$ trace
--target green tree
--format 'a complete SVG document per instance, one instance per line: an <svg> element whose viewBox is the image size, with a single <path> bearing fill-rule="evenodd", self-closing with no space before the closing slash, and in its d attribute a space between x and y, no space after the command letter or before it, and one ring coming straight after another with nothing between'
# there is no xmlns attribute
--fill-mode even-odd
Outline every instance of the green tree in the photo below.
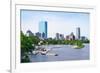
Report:
<svg viewBox="0 0 100 73"><path fill-rule="evenodd" d="M28 37L25 35L24 34L21 30L21 62L29 62L28 52L29 53L30 51L31 53L34 48L34 46L32 46L32 42L30 37Z"/></svg>

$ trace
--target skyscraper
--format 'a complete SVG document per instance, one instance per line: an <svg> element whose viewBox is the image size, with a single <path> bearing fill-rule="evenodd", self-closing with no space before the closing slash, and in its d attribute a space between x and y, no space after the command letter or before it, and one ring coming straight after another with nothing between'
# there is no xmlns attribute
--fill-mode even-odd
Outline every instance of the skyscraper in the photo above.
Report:
<svg viewBox="0 0 100 73"><path fill-rule="evenodd" d="M60 34L58 33L56 33L56 38L55 36L56 40L58 40L60 39Z"/></svg>
<svg viewBox="0 0 100 73"><path fill-rule="evenodd" d="M76 29L76 39L78 39L79 41L80 37L80 28L78 26Z"/></svg>
<svg viewBox="0 0 100 73"><path fill-rule="evenodd" d="M39 24L39 33L43 34L41 37L41 38L46 39L47 39L47 21L40 21Z"/></svg>

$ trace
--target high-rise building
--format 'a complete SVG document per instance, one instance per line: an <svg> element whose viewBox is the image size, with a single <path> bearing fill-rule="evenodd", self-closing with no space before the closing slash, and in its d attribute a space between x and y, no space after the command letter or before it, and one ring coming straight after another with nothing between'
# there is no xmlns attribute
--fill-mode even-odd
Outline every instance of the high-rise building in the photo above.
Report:
<svg viewBox="0 0 100 73"><path fill-rule="evenodd" d="M59 40L60 38L60 34L58 33L56 33L56 40Z"/></svg>
<svg viewBox="0 0 100 73"><path fill-rule="evenodd" d="M78 28L80 27L76 28L76 39L78 39L79 41L80 37L80 28Z"/></svg>
<svg viewBox="0 0 100 73"><path fill-rule="evenodd" d="M47 21L40 21L39 24L39 33L43 34L42 35L41 38L46 39L47 39Z"/></svg>
<svg viewBox="0 0 100 73"><path fill-rule="evenodd" d="M56 40L64 40L64 35L59 33L56 33L56 38L55 36Z"/></svg>
<svg viewBox="0 0 100 73"><path fill-rule="evenodd" d="M64 40L64 35L62 34L60 34L60 40Z"/></svg>

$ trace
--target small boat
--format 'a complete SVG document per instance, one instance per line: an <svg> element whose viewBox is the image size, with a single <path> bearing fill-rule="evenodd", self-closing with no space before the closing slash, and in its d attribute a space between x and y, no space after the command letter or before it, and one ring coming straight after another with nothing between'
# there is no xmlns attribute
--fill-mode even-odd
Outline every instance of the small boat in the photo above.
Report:
<svg viewBox="0 0 100 73"><path fill-rule="evenodd" d="M55 54L55 56L58 56L58 54Z"/></svg>
<svg viewBox="0 0 100 73"><path fill-rule="evenodd" d="M42 55L46 55L46 51L42 51L41 54Z"/></svg>
<svg viewBox="0 0 100 73"><path fill-rule="evenodd" d="M58 56L58 54L52 53L48 53L45 55L52 56Z"/></svg>

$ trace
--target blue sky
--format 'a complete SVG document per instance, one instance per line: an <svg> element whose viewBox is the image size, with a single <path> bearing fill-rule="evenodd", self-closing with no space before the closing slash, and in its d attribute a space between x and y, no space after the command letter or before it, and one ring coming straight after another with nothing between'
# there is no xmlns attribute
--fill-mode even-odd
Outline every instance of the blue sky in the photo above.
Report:
<svg viewBox="0 0 100 73"><path fill-rule="evenodd" d="M79 27L80 27L81 31L81 36L85 36L89 38L89 32L90 28L89 23L89 13L83 13L67 12L57 12L43 11L39 11L25 10L21 10L21 29L25 34L27 30L31 30L34 34L35 33L39 31L39 22L42 21L47 21L48 23L48 37L55 37L55 35L57 32L63 34L65 35L63 36L69 35L72 31L76 36L76 28Z"/></svg>

